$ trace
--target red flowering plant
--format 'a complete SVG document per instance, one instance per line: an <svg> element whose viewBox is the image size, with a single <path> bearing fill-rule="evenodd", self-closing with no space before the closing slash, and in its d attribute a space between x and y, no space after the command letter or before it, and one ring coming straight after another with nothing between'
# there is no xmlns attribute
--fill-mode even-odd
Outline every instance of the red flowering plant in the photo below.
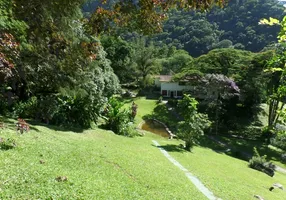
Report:
<svg viewBox="0 0 286 200"><path fill-rule="evenodd" d="M15 64L14 63L17 58L18 58L19 54L18 47L19 47L19 43L17 42L16 41L13 35L9 33L0 33L0 82L3 82L8 78L12 76L12 69L13 69Z"/></svg>
<svg viewBox="0 0 286 200"><path fill-rule="evenodd" d="M17 130L16 128L17 132L20 131L21 135L24 131L28 132L30 129L30 127L28 123L26 123L26 121L24 119L18 118L18 122L16 124Z"/></svg>

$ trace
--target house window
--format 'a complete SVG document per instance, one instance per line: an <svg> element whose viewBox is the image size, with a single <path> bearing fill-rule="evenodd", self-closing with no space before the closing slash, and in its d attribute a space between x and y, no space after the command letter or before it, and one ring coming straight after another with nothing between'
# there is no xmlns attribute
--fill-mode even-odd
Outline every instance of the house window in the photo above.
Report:
<svg viewBox="0 0 286 200"><path fill-rule="evenodd" d="M167 96L167 90L162 90L162 96Z"/></svg>
<svg viewBox="0 0 286 200"><path fill-rule="evenodd" d="M177 96L183 96L183 92L181 91L177 91Z"/></svg>

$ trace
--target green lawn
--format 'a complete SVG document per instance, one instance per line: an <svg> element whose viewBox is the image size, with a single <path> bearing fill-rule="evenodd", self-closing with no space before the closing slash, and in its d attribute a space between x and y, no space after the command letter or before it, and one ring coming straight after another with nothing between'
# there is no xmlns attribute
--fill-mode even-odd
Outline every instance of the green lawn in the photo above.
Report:
<svg viewBox="0 0 286 200"><path fill-rule="evenodd" d="M276 189L271 192L267 189L275 183L280 183L286 187L286 175L276 172L274 177L270 177L263 173L252 169L248 167L248 162L243 161L218 152L213 151L212 149L200 147L195 147L191 153L175 148L173 148L181 142L178 141L161 141L160 144L166 149L168 149L170 154L185 167L194 174L217 196L223 199L233 200L252 199L254 195L259 195L270 200L282 200L286 199L286 192ZM212 143L212 147L216 146Z"/></svg>
<svg viewBox="0 0 286 200"><path fill-rule="evenodd" d="M191 153L179 148L179 144L184 142L177 140L169 140L147 132L144 137L128 138L116 135L112 132L99 129L83 130L67 130L58 127L50 126L33 125L30 132L22 135L16 134L14 125L15 121L5 120L9 126L5 129L0 129L0 138L14 138L18 146L8 150L0 149L0 199L187 199L197 200L206 199L186 177L183 172L167 160L161 152L153 145L152 140L156 140L179 162L202 181L204 185L212 191L216 196L226 200L245 199L253 199L253 195L260 195L266 199L285 200L286 193L277 189L271 192L267 189L274 183L280 183L286 187L286 175L276 172L274 177L270 177L263 173L249 168L247 162L231 157L221 152L222 148L215 143L207 139L203 140L200 146L196 146ZM138 106L138 113L135 120L136 124L140 123L146 115L151 114L157 105L155 100L147 100L143 98L135 98L135 102ZM252 143L242 143L239 139L232 143L245 150L250 149ZM67 181L59 182L55 179L60 176L67 177ZM128 102L127 108L131 104L132 100ZM275 162L280 164L279 160Z"/></svg>
<svg viewBox="0 0 286 200"><path fill-rule="evenodd" d="M41 126L33 126L31 131L22 135L17 135L14 130L10 129L1 130L1 137L6 138L14 138L17 144L16 148L8 150L0 150L0 199L188 199L191 197L194 199L206 199L188 180L183 173L170 163L152 143L152 140L160 137L148 134L144 137L128 138L116 135L108 131L98 129L94 130L88 130L78 133L67 131L59 131ZM59 182L55 180L58 176L65 176L69 179L63 182ZM42 165L40 161L44 162Z"/></svg>
<svg viewBox="0 0 286 200"><path fill-rule="evenodd" d="M126 104L125 104L124 108L130 108L133 101L138 105L137 114L135 118L135 124L136 126L143 121L143 117L147 115L151 114L156 106L156 104L157 100L150 100L143 97L138 98L130 99L125 100Z"/></svg>
<svg viewBox="0 0 286 200"><path fill-rule="evenodd" d="M282 167L286 168L286 164L281 163L281 151L279 151L279 149L272 147L272 146L262 142L263 141L257 141L247 140L235 138L222 137L218 137L220 141L221 141L235 148L236 150L246 152L252 155L253 151L253 147L256 147L258 151L261 155L267 155L267 159L272 162Z"/></svg>

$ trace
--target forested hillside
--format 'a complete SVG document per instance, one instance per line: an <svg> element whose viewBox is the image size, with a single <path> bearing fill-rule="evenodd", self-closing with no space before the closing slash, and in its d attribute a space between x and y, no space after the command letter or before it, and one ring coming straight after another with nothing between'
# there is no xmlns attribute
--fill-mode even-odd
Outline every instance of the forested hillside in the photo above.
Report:
<svg viewBox="0 0 286 200"><path fill-rule="evenodd" d="M179 48L187 50L191 55L196 57L206 53L210 50L216 48L223 48L230 47L257 52L261 50L266 46L275 43L277 34L280 28L276 27L262 26L258 24L259 19L273 17L280 19L282 18L284 7L279 4L277 0L242 0L238 1L230 1L228 5L222 9L217 7L208 12L180 11L182 10L173 11L170 13L169 18L164 24L163 32L153 37L160 44L165 43L171 46L173 45Z"/></svg>

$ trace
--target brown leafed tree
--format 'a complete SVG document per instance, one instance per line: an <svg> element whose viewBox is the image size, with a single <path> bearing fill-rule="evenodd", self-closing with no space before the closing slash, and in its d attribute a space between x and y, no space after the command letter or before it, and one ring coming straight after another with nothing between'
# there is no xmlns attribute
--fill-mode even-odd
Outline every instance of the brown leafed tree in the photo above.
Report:
<svg viewBox="0 0 286 200"><path fill-rule="evenodd" d="M207 10L214 5L222 6L226 4L228 0L123 0L115 1L109 6L104 6L110 1L106 0L102 0L98 7L95 10L95 11L87 21L90 33L97 34L104 32L108 32L112 30L112 28L117 27L117 26L126 28L128 30L135 30L141 33L146 34L150 34L162 31L162 25L163 21L167 18L167 11L173 8L180 8L188 10L193 10L197 9L202 10Z"/></svg>

